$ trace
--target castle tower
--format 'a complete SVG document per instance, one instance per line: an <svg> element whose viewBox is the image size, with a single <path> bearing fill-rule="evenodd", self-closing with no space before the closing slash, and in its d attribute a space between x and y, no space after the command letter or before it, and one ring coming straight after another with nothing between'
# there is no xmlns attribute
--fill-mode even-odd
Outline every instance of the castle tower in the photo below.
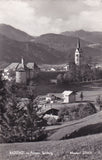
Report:
<svg viewBox="0 0 102 160"><path fill-rule="evenodd" d="M21 63L19 63L16 69L16 83L26 84L27 82L28 77L29 78L28 76L29 72L27 71L29 71L25 64L24 65L24 60L25 59L21 58Z"/></svg>
<svg viewBox="0 0 102 160"><path fill-rule="evenodd" d="M78 38L76 51L75 52L75 64L79 66L81 63L81 55L82 51L80 47L80 39Z"/></svg>

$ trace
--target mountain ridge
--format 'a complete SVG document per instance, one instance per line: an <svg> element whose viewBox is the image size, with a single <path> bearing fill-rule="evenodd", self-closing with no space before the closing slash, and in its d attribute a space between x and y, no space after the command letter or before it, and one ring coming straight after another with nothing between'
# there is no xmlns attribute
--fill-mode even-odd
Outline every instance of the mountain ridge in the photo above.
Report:
<svg viewBox="0 0 102 160"><path fill-rule="evenodd" d="M101 43L102 45L102 32L96 31L88 31L82 30L79 30L75 31L67 31L60 33L63 35L69 36L73 36L78 37L84 40L89 41L93 43Z"/></svg>
<svg viewBox="0 0 102 160"><path fill-rule="evenodd" d="M24 42L22 41L26 42L24 41L31 41L29 40L34 39L34 37L30 35L25 32L13 27L9 25L4 24L0 24L0 34L1 34L7 37L7 38L19 41Z"/></svg>
<svg viewBox="0 0 102 160"><path fill-rule="evenodd" d="M26 61L35 61L38 63L43 64L41 63L52 64L56 64L67 63L74 58L74 55L77 44L77 37L75 37L72 35L66 35L50 33L41 35L42 36L34 37L33 37L27 34L29 36L26 42L24 38L22 40L19 37L20 33L22 36L23 34L25 35L26 33L19 30L18 29L19 34L16 38L12 36L11 31L12 30L13 34L17 35L17 29L15 29L15 28L11 26L7 28L10 29L9 36L5 31L5 34L0 32L0 61L12 62L19 61L22 55L24 57ZM102 47L100 43L92 42L89 41L89 38L87 41L80 38L81 44L82 50L83 48L83 53L87 58L91 56L95 62L102 62ZM80 31L82 35L83 31L85 33L82 29L81 31ZM5 24L1 24L4 26L5 26ZM11 33L11 37L10 35ZM17 39L18 37L18 41Z"/></svg>

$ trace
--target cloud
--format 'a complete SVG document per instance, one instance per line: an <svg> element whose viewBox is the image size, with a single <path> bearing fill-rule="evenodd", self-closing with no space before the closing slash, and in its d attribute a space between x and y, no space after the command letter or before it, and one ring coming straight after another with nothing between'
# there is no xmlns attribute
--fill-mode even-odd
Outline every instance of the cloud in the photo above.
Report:
<svg viewBox="0 0 102 160"><path fill-rule="evenodd" d="M101 0L0 0L0 23L4 23L9 24L28 33L32 35L38 35L51 32L58 33L62 32L66 30L76 30L80 29L93 30L97 30L102 31L101 27L102 25L102 5Z"/></svg>
<svg viewBox="0 0 102 160"><path fill-rule="evenodd" d="M81 27L85 27L87 29L92 31L93 30L98 30L102 31L102 11L98 10L100 11L94 11L96 12L92 11L85 12L87 11L82 12L81 17L83 17L83 24L82 22L83 26Z"/></svg>
<svg viewBox="0 0 102 160"><path fill-rule="evenodd" d="M102 2L101 0L84 0L84 3L90 6L94 7L95 5L95 7L100 6L100 5Z"/></svg>
<svg viewBox="0 0 102 160"><path fill-rule="evenodd" d="M32 8L33 6L36 10L36 15L39 16L46 16L50 17L54 19L56 18L60 18L67 19L71 14L75 14L79 13L82 9L83 11L83 4L78 2L80 2L80 0L37 0L39 1L35 0L33 1L32 1L29 3Z"/></svg>
<svg viewBox="0 0 102 160"><path fill-rule="evenodd" d="M15 1L9 0L10 1L3 0L5 1L0 1L0 23L5 23L13 25L17 27L19 27L23 28L25 26L26 29L26 24L30 23L33 19L32 15L34 14L34 9L30 8L29 7L27 3L19 1Z"/></svg>

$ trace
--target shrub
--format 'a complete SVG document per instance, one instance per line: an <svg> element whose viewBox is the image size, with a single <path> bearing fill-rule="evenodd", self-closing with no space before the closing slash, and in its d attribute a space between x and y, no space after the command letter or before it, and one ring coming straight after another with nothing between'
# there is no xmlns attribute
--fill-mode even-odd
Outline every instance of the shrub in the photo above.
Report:
<svg viewBox="0 0 102 160"><path fill-rule="evenodd" d="M62 121L66 121L77 120L83 118L92 114L96 113L96 110L93 104L92 103L88 103L86 104L82 104L74 105L70 107L67 107L67 106L63 108L61 108L58 114L59 116L59 120Z"/></svg>

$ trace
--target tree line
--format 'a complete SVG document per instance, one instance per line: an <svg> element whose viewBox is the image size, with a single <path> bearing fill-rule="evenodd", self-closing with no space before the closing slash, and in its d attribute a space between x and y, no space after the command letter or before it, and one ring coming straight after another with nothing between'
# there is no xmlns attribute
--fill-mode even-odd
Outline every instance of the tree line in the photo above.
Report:
<svg viewBox="0 0 102 160"><path fill-rule="evenodd" d="M79 66L76 66L73 62L69 67L69 68L68 72L67 72L63 74L59 74L57 77L57 82L60 83L66 83L70 82L68 83L75 82L83 82L88 81L101 79L102 77L102 70L101 70L97 68L91 68L91 66L87 64Z"/></svg>

